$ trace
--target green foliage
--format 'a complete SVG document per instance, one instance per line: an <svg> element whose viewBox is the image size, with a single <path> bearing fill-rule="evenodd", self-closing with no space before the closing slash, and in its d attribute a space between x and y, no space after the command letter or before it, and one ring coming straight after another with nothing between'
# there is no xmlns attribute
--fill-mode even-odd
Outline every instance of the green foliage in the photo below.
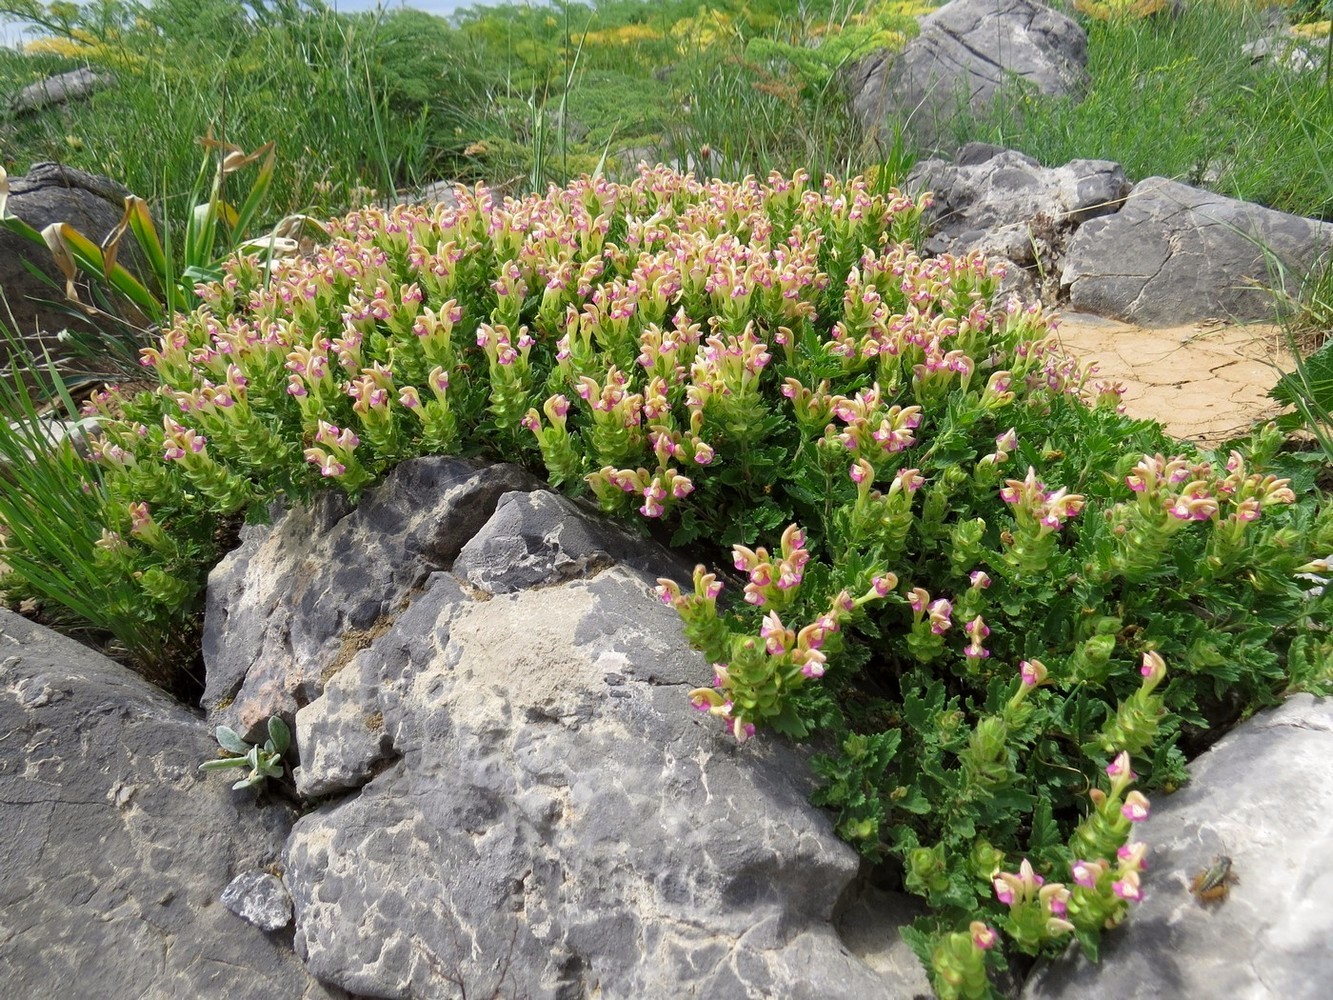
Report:
<svg viewBox="0 0 1333 1000"><path fill-rule="evenodd" d="M8 182L5 170L0 166L0 226L47 250L64 277L67 300L92 312L97 311L81 302L75 284L76 274L104 283L143 324L158 324L182 311L194 310L201 303L194 289L199 282L220 278L219 262L238 250L267 196L275 168L272 143L248 154L238 148L207 140L210 153L200 168L180 230L183 235L179 248L172 248L169 228L165 245L150 215L148 204L135 195L126 196L122 220L100 245L65 220L40 232L7 211ZM224 198L228 176L256 164L256 176L237 207ZM259 241L270 252L285 242L290 253L298 243L278 233L300 234L304 216L282 221L267 239ZM121 243L127 234L131 235L144 270L150 276L145 284L121 262ZM207 188L207 199L199 202Z"/></svg>
<svg viewBox="0 0 1333 1000"><path fill-rule="evenodd" d="M804 34L790 40L763 35L752 40L747 47L747 57L754 61L785 60L798 72L805 86L816 92L823 91L833 84L837 73L859 58L877 50L898 50L919 31L916 17L930 9L924 4L901 3L872 6L862 14L820 26L818 37L813 40Z"/></svg>
<svg viewBox="0 0 1333 1000"><path fill-rule="evenodd" d="M267 738L262 745L249 743L227 726L217 726L216 734L223 756L204 762L198 769L205 772L240 767L250 767L250 773L234 783L232 789L256 788L269 778L282 779L286 773L283 757L292 742L289 727L279 716L271 716L267 723Z"/></svg>
<svg viewBox="0 0 1333 1000"><path fill-rule="evenodd" d="M143 357L161 383L155 392L101 394L93 402L104 431L92 450L105 478L105 530L121 540L109 559L163 620L195 606L217 518L309 496L323 483L358 493L398 461L431 451L522 460L571 493L590 493L607 512L654 521L679 539L730 547L735 576L697 568L692 592L664 579L661 587L715 672L690 698L742 741L766 727L796 739L821 732L834 750L814 762L840 832L872 858L892 860L933 911L919 929L942 995L979 996L1001 948L1046 954L1074 936L1090 950L1138 896L1144 849L1131 834L1149 808L1143 792L1184 781L1184 751L1210 728L1277 699L1292 683L1322 693L1329 685L1328 598L1298 575L1325 570L1333 517L1269 472L1281 439L1270 427L1224 455L1199 452L1117 412L1118 394L1059 351L1040 308L996 298L996 278L981 257L921 259L904 239L917 233L922 205L860 179L817 186L804 174L741 184L701 183L658 168L623 186L592 178L518 202L458 188L459 208L368 208L330 225L330 244L268 272L256 257L229 260L198 311L178 318Z"/></svg>
<svg viewBox="0 0 1333 1000"><path fill-rule="evenodd" d="M838 83L826 73L806 78L793 60L806 35L829 31L828 61L837 47L848 44L831 37L841 30L862 38L861 20L887 6L896 12L873 14L873 24L907 22L894 5L861 5L727 2L702 7L686 0L662 4L610 3L582 6L480 8L461 14L458 43L479 63L503 68L472 128L473 171L506 184L526 176L528 190L541 190L547 180L562 181L603 157L622 177L630 174L638 160L677 159L704 174L738 178L751 171L764 175L769 169L846 173L851 165L866 166L872 156L860 147ZM774 58L779 49L793 58Z"/></svg>
<svg viewBox="0 0 1333 1000"><path fill-rule="evenodd" d="M356 188L415 183L445 170L468 140L453 133L461 124L459 109L481 99L480 78L474 67L450 51L450 30L443 21L412 11L340 16L321 2L244 3L240 0L159 0L150 5L127 0L85 6L55 5L32 12L47 35L30 43L28 56L3 55L1 75L15 88L51 72L86 65L115 75L116 84L56 115L35 115L0 123L7 168L20 171L36 160L52 159L115 178L150 201L163 199L174 218L176 201L186 199L197 177L197 139L210 134L238 148L255 149L272 140L284 169L274 174L270 196L279 216L315 207L339 212L357 201Z"/></svg>
<svg viewBox="0 0 1333 1000"><path fill-rule="evenodd" d="M1307 358L1301 358L1298 350L1294 355L1296 363L1294 370L1282 375L1269 394L1279 402L1296 408L1295 419L1289 422L1294 427L1303 425L1319 436L1322 442L1333 435L1333 340L1329 340ZM1333 449L1328 449L1328 457L1333 462Z"/></svg>
<svg viewBox="0 0 1333 1000"><path fill-rule="evenodd" d="M7 328L0 326L14 362L0 385L0 558L5 566L2 589L9 604L32 598L41 604L50 622L97 639L111 636L120 655L129 657L143 674L166 689L180 691L190 684L185 665L193 660L189 630L177 629L180 614L144 604L142 586L113 564L112 551L121 541L103 531L114 506L101 480L76 447L84 432L64 435L53 430L56 420L77 421L77 411L56 368L31 356ZM39 414L32 397L49 396L57 405ZM201 577L186 592L175 595L176 603L193 599Z"/></svg>
<svg viewBox="0 0 1333 1000"><path fill-rule="evenodd" d="M1106 158L1122 164L1128 177L1168 176L1230 196L1298 214L1327 217L1333 210L1333 175L1327 154L1333 129L1333 94L1321 72L1298 72L1269 60L1251 60L1244 45L1264 33L1266 11L1256 4L1181 4L1156 17L1087 20L1089 89L1077 98L1050 98L1015 85L990 113L976 120L963 115L956 119L954 139L994 142L1021 150L1052 166L1079 157Z"/></svg>

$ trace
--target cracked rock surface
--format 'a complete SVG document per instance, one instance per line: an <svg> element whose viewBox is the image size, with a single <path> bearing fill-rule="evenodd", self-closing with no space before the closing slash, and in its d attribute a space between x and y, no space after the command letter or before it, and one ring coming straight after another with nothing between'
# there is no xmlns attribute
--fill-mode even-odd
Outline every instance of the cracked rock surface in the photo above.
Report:
<svg viewBox="0 0 1333 1000"><path fill-rule="evenodd" d="M241 545L222 560L210 575L202 644L207 674L203 704L212 723L229 725L253 742L263 742L266 719L279 714L290 724L297 709L319 696L327 679L390 623L432 572L451 566L464 544L489 520L502 494L540 487L540 482L515 467L423 458L402 463L382 484L366 492L354 510L340 491L321 493L310 509L291 510L272 525L245 527Z"/></svg>
<svg viewBox="0 0 1333 1000"><path fill-rule="evenodd" d="M910 193L931 192L933 203L923 216L931 234L923 246L930 254L983 252L992 263L1008 263L1000 291L1013 291L1029 299L1058 293L1059 262L1072 232L1085 221L1117 211L1131 187L1120 165L1107 160L1077 160L1049 169L1023 153L984 143L969 143L960 148L951 161L932 158L916 164L903 183Z"/></svg>
<svg viewBox="0 0 1333 1000"><path fill-rule="evenodd" d="M880 134L889 123L901 123L919 145L944 150L950 148L950 124L961 104L979 112L991 103L999 89L1015 78L1044 95L1078 94L1087 84L1087 36L1073 19L1035 0L953 0L921 20L921 33L898 52L879 50L852 65L847 74L853 112L869 134Z"/></svg>
<svg viewBox="0 0 1333 1000"><path fill-rule="evenodd" d="M1212 446L1245 433L1257 421L1274 418L1282 409L1267 393L1277 379L1275 364L1289 371L1292 367L1281 329L1260 323L1248 326L1204 323L1149 329L1086 314L1062 314L1057 332L1061 344L1079 358L1097 364L1099 378L1126 386L1122 400L1129 417L1158 420L1172 436Z"/></svg>
<svg viewBox="0 0 1333 1000"><path fill-rule="evenodd" d="M677 614L656 599L653 577L680 573L668 553L552 494L511 492L450 561L441 559L387 628L329 674L336 643L315 643L305 675L325 679L294 718L301 759L297 787L328 798L294 825L284 853L285 882L294 900L296 952L319 980L364 996L401 998L498 995L529 998L776 997L909 997L929 989L923 973L897 930L918 911L899 896L877 894L874 920L860 915L866 906L857 857L808 799L813 780L800 750L773 739L740 746L719 724L691 708L686 694L711 672L683 638ZM374 523L394 526L408 510L439 509L435 492L400 488L394 472L379 489L400 511L385 508ZM317 605L292 607L280 626L297 634L321 634L302 615L334 616ZM276 548L266 571L287 580L302 573L304 555ZM230 599L246 603L248 586L218 574L216 614L227 616ZM423 459L439 468L402 472L452 488L455 460ZM230 642L253 644L255 633L218 630L215 656L230 663ZM383 551L367 521L357 544L373 554ZM372 596L383 576L366 573Z"/></svg>
<svg viewBox="0 0 1333 1000"><path fill-rule="evenodd" d="M1273 318L1272 265L1264 250L1272 253L1290 275L1303 276L1333 244L1333 225L1232 199L1155 176L1137 183L1118 213L1083 224L1070 242L1061 279L1072 309L1150 326L1166 326L1206 319L1260 320Z"/></svg>
<svg viewBox="0 0 1333 1000"><path fill-rule="evenodd" d="M230 790L231 781L197 772L199 762L213 757L218 745L201 719L122 666L63 636L0 609L0 825L6 843L0 854L0 980L11 997L185 998L326 998L346 995L312 980L286 943L235 917L217 901L234 874L275 862L294 815L281 805L258 808L252 792Z"/></svg>
<svg viewBox="0 0 1333 1000"><path fill-rule="evenodd" d="M1333 979L1333 911L1327 903L1333 891L1333 869L1327 862L1333 847L1333 787L1326 778L1333 753L1333 701L1301 694L1252 718L1191 764L1192 783L1174 794L1154 797L1152 814L1135 834L1150 845L1149 866L1143 882L1145 898L1120 929L1103 937L1101 965L1095 966L1073 953L1038 971L1023 990L1024 1000L1075 996L1083 1000L1155 1000L1162 997L1232 997L1250 1000L1323 1000ZM1204 904L1190 893L1190 882L1219 855L1230 856L1236 881L1226 899Z"/></svg>

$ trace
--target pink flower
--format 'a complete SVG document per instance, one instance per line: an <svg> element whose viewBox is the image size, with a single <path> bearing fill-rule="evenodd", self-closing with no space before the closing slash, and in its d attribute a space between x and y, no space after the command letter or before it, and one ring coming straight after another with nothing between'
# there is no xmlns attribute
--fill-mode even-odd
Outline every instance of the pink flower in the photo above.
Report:
<svg viewBox="0 0 1333 1000"><path fill-rule="evenodd" d="M666 578L660 578L658 581L658 595L663 604L670 606L674 606L676 602L682 598L681 590L678 584L671 580Z"/></svg>
<svg viewBox="0 0 1333 1000"><path fill-rule="evenodd" d="M974 946L980 950L988 950L998 942L998 936L995 931L980 921L972 921L969 927L969 931Z"/></svg>
<svg viewBox="0 0 1333 1000"><path fill-rule="evenodd" d="M1133 822L1141 822L1148 818L1150 809L1148 801L1141 792L1135 790L1128 793L1121 811L1123 816Z"/></svg>
<svg viewBox="0 0 1333 1000"><path fill-rule="evenodd" d="M1141 675L1154 687L1165 676L1166 666L1160 654L1155 651L1144 652L1140 671Z"/></svg>
<svg viewBox="0 0 1333 1000"><path fill-rule="evenodd" d="M788 631L781 621L776 611L771 611L764 617L760 632L760 637L766 639L766 651L771 655L780 655L785 652L788 640Z"/></svg>
<svg viewBox="0 0 1333 1000"><path fill-rule="evenodd" d="M1132 780L1138 776L1130 769L1130 757L1128 752L1121 751L1105 769L1108 776L1114 779L1128 774L1129 780Z"/></svg>
<svg viewBox="0 0 1333 1000"><path fill-rule="evenodd" d="M1137 872L1130 871L1125 873L1122 879L1112 883L1112 889L1117 896L1131 902L1142 901L1143 895L1140 885L1139 877Z"/></svg>
<svg viewBox="0 0 1333 1000"><path fill-rule="evenodd" d="M950 628L952 624L951 620L952 606L948 600L942 598L933 602L928 609L928 613L931 623L931 631L938 635L942 634Z"/></svg>
<svg viewBox="0 0 1333 1000"><path fill-rule="evenodd" d="M920 587L911 589L908 594L909 604L914 612L921 613L930 601L930 597L929 592Z"/></svg>
<svg viewBox="0 0 1333 1000"><path fill-rule="evenodd" d="M1122 870L1147 870L1146 859L1148 845L1142 842L1135 842L1122 845L1117 851L1117 856L1121 863Z"/></svg>
<svg viewBox="0 0 1333 1000"><path fill-rule="evenodd" d="M1094 888L1102 868L1094 862L1080 860L1073 863L1071 869L1073 880L1076 885L1086 888Z"/></svg>

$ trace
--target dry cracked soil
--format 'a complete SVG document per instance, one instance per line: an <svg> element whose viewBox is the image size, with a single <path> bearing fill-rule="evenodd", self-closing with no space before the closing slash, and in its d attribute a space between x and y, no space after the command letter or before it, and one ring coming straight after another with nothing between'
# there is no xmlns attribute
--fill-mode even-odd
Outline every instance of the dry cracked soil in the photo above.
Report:
<svg viewBox="0 0 1333 1000"><path fill-rule="evenodd" d="M1098 377L1125 384L1124 406L1131 417L1158 419L1173 436L1211 446L1244 433L1255 421L1276 416L1281 408L1266 395L1281 375L1277 367L1292 368L1281 329L1270 325L1233 325L1218 321L1149 329L1086 314L1064 313L1058 325L1057 336L1064 347L1081 360L1098 364Z"/></svg>

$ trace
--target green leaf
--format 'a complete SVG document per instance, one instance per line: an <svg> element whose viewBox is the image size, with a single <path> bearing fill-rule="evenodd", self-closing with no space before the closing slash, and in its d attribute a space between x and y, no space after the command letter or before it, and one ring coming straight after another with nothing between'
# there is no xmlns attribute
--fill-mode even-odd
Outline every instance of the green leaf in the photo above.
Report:
<svg viewBox="0 0 1333 1000"><path fill-rule="evenodd" d="M896 809L917 815L926 815L931 812L932 806L929 799L920 788L913 785L905 789L906 793L901 798L893 799L893 804Z"/></svg>
<svg viewBox="0 0 1333 1000"><path fill-rule="evenodd" d="M280 716L274 715L269 718L267 725L268 733L274 749L279 756L285 753L291 743L291 735L289 727Z"/></svg>
<svg viewBox="0 0 1333 1000"><path fill-rule="evenodd" d="M68 223L60 223L55 227L54 234L64 248L85 271L102 278L118 292L140 309L153 321L160 321L162 314L162 305L154 295L128 271L122 265L108 262L100 247L94 243Z"/></svg>
<svg viewBox="0 0 1333 1000"><path fill-rule="evenodd" d="M130 228L144 253L151 272L165 288L170 280L168 261L160 241L147 204L143 199L130 195L125 200L125 215L122 222Z"/></svg>
<svg viewBox="0 0 1333 1000"><path fill-rule="evenodd" d="M1295 405L1302 400L1314 400L1324 412L1333 411L1333 340L1328 340L1303 362L1301 370L1284 374L1269 392L1270 397L1285 405Z"/></svg>
<svg viewBox="0 0 1333 1000"><path fill-rule="evenodd" d="M245 767L249 766L247 760L242 757L233 757L231 758L220 758L211 760L204 762L199 766L199 770L208 772L211 771L237 767Z"/></svg>
<svg viewBox="0 0 1333 1000"><path fill-rule="evenodd" d="M1100 936L1097 932L1081 931L1075 931L1075 937L1089 961L1095 964L1100 962Z"/></svg>
<svg viewBox="0 0 1333 1000"><path fill-rule="evenodd" d="M1031 833L1029 839L1030 850L1035 854L1040 854L1063 843L1064 839L1058 826L1054 820L1052 806L1049 798L1040 798L1031 815Z"/></svg>
<svg viewBox="0 0 1333 1000"><path fill-rule="evenodd" d="M789 701L784 704L780 713L766 720L767 724L776 731L789 738L796 740L804 739L810 733L810 727L794 705Z"/></svg>
<svg viewBox="0 0 1333 1000"><path fill-rule="evenodd" d="M227 751L244 756L251 752L252 746L230 727L220 725L216 728L215 733L219 745Z"/></svg>
<svg viewBox="0 0 1333 1000"><path fill-rule="evenodd" d="M254 157L263 156L258 173L247 196L231 221L232 238L237 241L247 232L259 208L267 196L273 178L276 155L273 142L269 142L250 156Z"/></svg>

